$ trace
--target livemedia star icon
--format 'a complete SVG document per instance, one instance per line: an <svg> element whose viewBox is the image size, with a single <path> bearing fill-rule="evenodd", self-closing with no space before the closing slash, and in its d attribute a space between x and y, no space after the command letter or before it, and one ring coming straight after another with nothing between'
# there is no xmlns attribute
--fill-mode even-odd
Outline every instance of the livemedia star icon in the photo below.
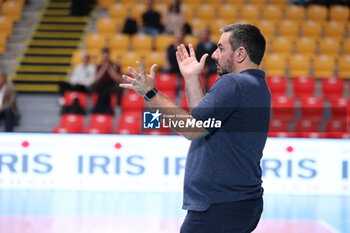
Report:
<svg viewBox="0 0 350 233"><path fill-rule="evenodd" d="M153 113L150 114L153 116L153 117L151 121L152 122L157 119L159 119L160 115L161 117L161 112L160 114L159 109L157 109L157 111Z"/></svg>
<svg viewBox="0 0 350 233"><path fill-rule="evenodd" d="M143 128L146 129L159 129L161 125L160 122L160 118L161 114L158 109L156 112L144 112L143 117Z"/></svg>

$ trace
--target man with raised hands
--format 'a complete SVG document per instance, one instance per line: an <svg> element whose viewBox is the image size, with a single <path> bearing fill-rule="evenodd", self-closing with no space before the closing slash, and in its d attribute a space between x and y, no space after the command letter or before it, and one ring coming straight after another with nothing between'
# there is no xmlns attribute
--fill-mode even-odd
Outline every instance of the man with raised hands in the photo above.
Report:
<svg viewBox="0 0 350 233"><path fill-rule="evenodd" d="M203 87L200 78L208 54L203 55L198 63L192 44L189 44L189 55L184 45L178 45L176 55L180 70L185 80L185 90L190 113L179 107L163 94L155 89L155 73L156 65L152 66L148 75L143 66L137 61L139 72L129 67L132 76L122 76L128 83L119 84L122 87L132 89L145 98L149 106L154 109L158 109L163 115L173 116L172 121L179 121L195 122L195 124L188 124L189 128L173 127L188 139L192 140L187 156L185 172L183 209L188 211L180 232L185 233L239 233L252 232L258 224L263 208L263 191L261 178L262 174L260 163L268 132L270 115L271 95L265 80L265 73L258 68L265 52L266 41L258 28L249 24L233 24L223 28L217 50L210 56L216 61L217 71L220 76L207 93ZM220 123L205 125L210 119Z"/></svg>

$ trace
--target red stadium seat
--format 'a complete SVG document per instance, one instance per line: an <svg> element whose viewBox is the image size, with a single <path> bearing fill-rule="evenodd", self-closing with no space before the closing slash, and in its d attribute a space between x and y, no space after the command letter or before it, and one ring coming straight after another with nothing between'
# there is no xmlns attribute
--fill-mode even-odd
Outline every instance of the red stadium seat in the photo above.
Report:
<svg viewBox="0 0 350 233"><path fill-rule="evenodd" d="M279 120L281 119L276 119L272 118L270 121L270 124L268 136L271 137L290 137L291 135L291 133L289 131L289 123L285 121Z"/></svg>
<svg viewBox="0 0 350 233"><path fill-rule="evenodd" d="M137 93L133 91L129 91L123 95L121 105L123 111L132 111L141 112L145 104L145 102L142 96L138 95Z"/></svg>
<svg viewBox="0 0 350 233"><path fill-rule="evenodd" d="M55 127L52 131L54 133L80 133L83 131L84 123L84 116L81 114L62 114L60 118L60 122L59 126Z"/></svg>
<svg viewBox="0 0 350 233"><path fill-rule="evenodd" d="M268 135L268 137L277 137L288 138L295 137L295 134L292 132L269 132Z"/></svg>
<svg viewBox="0 0 350 233"><path fill-rule="evenodd" d="M118 125L116 131L117 134L140 134L141 132L141 119L142 117L140 112L124 112L120 117L118 121Z"/></svg>
<svg viewBox="0 0 350 233"><path fill-rule="evenodd" d="M284 96L286 95L287 85L287 80L285 77L279 76L270 76L266 78L267 83L270 89L272 96L272 98L274 98L278 96Z"/></svg>
<svg viewBox="0 0 350 233"><path fill-rule="evenodd" d="M319 132L319 123L311 120L305 119L300 119L295 125L295 129L294 127L295 133L295 135L298 137L315 138L319 138L323 137L322 133Z"/></svg>
<svg viewBox="0 0 350 233"><path fill-rule="evenodd" d="M314 96L315 86L315 79L310 77L297 77L293 79L293 85L294 97L299 98L305 98Z"/></svg>
<svg viewBox="0 0 350 233"><path fill-rule="evenodd" d="M114 93L112 93L110 97L110 106L112 109L116 107L117 105L117 95ZM91 98L92 103L92 107L95 107L97 103L98 97L98 93L94 92L93 94L92 92L92 100Z"/></svg>
<svg viewBox="0 0 350 233"><path fill-rule="evenodd" d="M335 99L341 98L343 97L344 85L344 80L339 78L333 77L328 78L322 79L322 88L323 98L328 99L332 99L337 98Z"/></svg>
<svg viewBox="0 0 350 233"><path fill-rule="evenodd" d="M315 97L308 97L310 98L305 98L301 100L301 107L300 105L301 110L301 114L303 119L306 119L311 121L320 122L323 120L324 106L323 100Z"/></svg>
<svg viewBox="0 0 350 233"><path fill-rule="evenodd" d="M341 120L337 119L331 119L326 123L325 130L325 137L330 138L346 138L346 136L349 132L349 129L347 125L346 121Z"/></svg>
<svg viewBox="0 0 350 233"><path fill-rule="evenodd" d="M293 137L306 138L324 138L326 137L324 133L320 132L298 132L300 133L296 133L292 134L295 136Z"/></svg>
<svg viewBox="0 0 350 233"><path fill-rule="evenodd" d="M158 73L156 76L156 85L158 90L161 91L176 91L177 85L177 78L176 74Z"/></svg>
<svg viewBox="0 0 350 233"><path fill-rule="evenodd" d="M349 132L347 133L343 133L340 138L345 139L350 139L350 133Z"/></svg>
<svg viewBox="0 0 350 233"><path fill-rule="evenodd" d="M274 119L278 119L284 121L290 122L294 120L295 116L295 104L294 99L286 97L287 96L281 96L277 97L272 100L272 115Z"/></svg>
<svg viewBox="0 0 350 233"><path fill-rule="evenodd" d="M147 135L169 135L170 133L170 132L169 128L163 128L161 129L148 129L144 130L144 134Z"/></svg>
<svg viewBox="0 0 350 233"><path fill-rule="evenodd" d="M85 133L102 134L108 134L112 132L113 124L113 116L108 114L92 114L90 118L90 121L89 126L85 131Z"/></svg>
<svg viewBox="0 0 350 233"><path fill-rule="evenodd" d="M288 123L279 119L276 119L272 118L270 122L270 125L269 132L289 132L289 127Z"/></svg>
<svg viewBox="0 0 350 233"><path fill-rule="evenodd" d="M350 121L350 100L345 98L341 98L337 99L333 99L331 102L331 109L332 119L336 119L344 121Z"/></svg>
<svg viewBox="0 0 350 233"><path fill-rule="evenodd" d="M78 101L80 105L83 109L86 109L87 105L88 96L87 93L72 91L66 91L64 94L63 99L64 97L64 102L63 106L71 106L73 103L75 98L78 98Z"/></svg>

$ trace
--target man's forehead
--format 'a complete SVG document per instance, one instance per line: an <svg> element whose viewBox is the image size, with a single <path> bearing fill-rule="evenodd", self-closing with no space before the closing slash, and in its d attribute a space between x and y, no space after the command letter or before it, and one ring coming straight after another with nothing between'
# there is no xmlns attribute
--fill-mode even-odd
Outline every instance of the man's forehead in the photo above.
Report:
<svg viewBox="0 0 350 233"><path fill-rule="evenodd" d="M221 36L219 40L218 45L228 45L229 43L229 37L230 33L228 32L224 32Z"/></svg>

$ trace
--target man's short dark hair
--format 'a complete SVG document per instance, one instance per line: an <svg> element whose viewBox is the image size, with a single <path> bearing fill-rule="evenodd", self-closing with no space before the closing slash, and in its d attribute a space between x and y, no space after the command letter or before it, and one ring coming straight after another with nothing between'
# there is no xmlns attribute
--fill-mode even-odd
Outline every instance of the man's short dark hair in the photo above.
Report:
<svg viewBox="0 0 350 233"><path fill-rule="evenodd" d="M250 24L239 23L226 26L221 29L222 32L231 32L229 39L232 49L235 50L240 46L244 47L247 51L249 57L252 62L258 65L260 65L262 59L265 52L266 42L265 38L257 27Z"/></svg>
<svg viewBox="0 0 350 233"><path fill-rule="evenodd" d="M110 53L110 49L108 48L103 48L102 51L102 53L108 53L109 54Z"/></svg>

